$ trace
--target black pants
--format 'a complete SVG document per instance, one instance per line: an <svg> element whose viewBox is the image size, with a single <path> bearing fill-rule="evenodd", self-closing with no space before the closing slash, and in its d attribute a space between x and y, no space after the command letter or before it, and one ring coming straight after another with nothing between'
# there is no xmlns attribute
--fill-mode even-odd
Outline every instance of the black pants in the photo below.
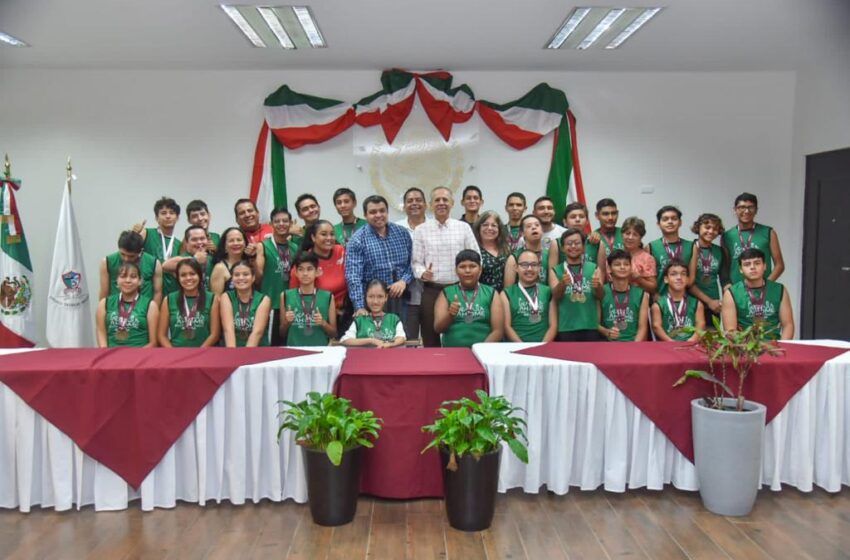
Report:
<svg viewBox="0 0 850 560"><path fill-rule="evenodd" d="M560 342L599 342L604 340L600 333L596 330L578 330L576 331L558 332L557 335L556 340Z"/></svg>
<svg viewBox="0 0 850 560"><path fill-rule="evenodd" d="M445 285L429 282L425 282L420 307L420 318L421 338L424 347L441 347L440 337L434 328L435 313L434 312L436 300L443 289Z"/></svg>
<svg viewBox="0 0 850 560"><path fill-rule="evenodd" d="M273 309L270 320L271 324L271 331L270 346L284 346L286 341L281 338L279 329L280 323L281 311L278 309Z"/></svg>

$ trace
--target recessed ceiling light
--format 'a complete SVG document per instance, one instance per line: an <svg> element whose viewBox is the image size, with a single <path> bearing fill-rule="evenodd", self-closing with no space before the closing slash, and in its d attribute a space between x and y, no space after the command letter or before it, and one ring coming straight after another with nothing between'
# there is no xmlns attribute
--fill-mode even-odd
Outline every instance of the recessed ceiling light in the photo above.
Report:
<svg viewBox="0 0 850 560"><path fill-rule="evenodd" d="M5 33L0 32L0 42L16 47L29 47L30 45L23 41Z"/></svg>
<svg viewBox="0 0 850 560"><path fill-rule="evenodd" d="M270 7L258 6L257 10L269 27L272 32L275 36L282 47L286 49L294 49L295 45L283 26L274 9Z"/></svg>
<svg viewBox="0 0 850 560"><path fill-rule="evenodd" d="M549 43L546 48L551 49L556 49L560 48L566 39L571 35L586 16L590 12L590 8L583 7L581 8L575 8L569 17L564 22L561 27Z"/></svg>
<svg viewBox="0 0 850 560"><path fill-rule="evenodd" d="M312 47L317 48L324 48L326 44L311 13L309 8L305 6L293 6L292 9L301 25Z"/></svg>
<svg viewBox="0 0 850 560"><path fill-rule="evenodd" d="M608 30L625 11L623 8L611 9L606 15L588 35L581 42L578 47L579 50L583 50L589 47L604 33Z"/></svg>
<svg viewBox="0 0 850 560"><path fill-rule="evenodd" d="M237 26L251 43L256 47L260 48L264 48L267 46L260 37L252 26L248 22L235 6L221 4L220 7Z"/></svg>
<svg viewBox="0 0 850 560"><path fill-rule="evenodd" d="M609 49L617 48L661 10L661 8L648 8L631 23L604 48Z"/></svg>

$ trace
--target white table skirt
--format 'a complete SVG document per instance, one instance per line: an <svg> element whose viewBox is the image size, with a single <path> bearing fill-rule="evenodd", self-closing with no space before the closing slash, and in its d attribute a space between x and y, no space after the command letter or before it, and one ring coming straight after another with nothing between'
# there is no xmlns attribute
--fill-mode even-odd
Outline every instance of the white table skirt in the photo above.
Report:
<svg viewBox="0 0 850 560"><path fill-rule="evenodd" d="M665 483L686 490L698 490L695 467L631 401L592 364L565 361L511 353L535 345L523 343L476 344L472 350L488 372L491 395L505 395L514 405L525 409L529 442L529 462L526 466L507 451L503 453L500 472L499 491L520 487L529 493L537 493L543 484L556 494L566 494L572 485L588 491L602 486L609 491L623 492L628 488L662 489ZM814 483L830 492L838 492L842 485L850 485L850 404L846 390L850 385L850 352L825 363L813 379L798 392L765 429L762 482L779 491L783 483L792 485L803 491L811 491ZM807 343L850 348L850 343L835 341L803 341Z"/></svg>
<svg viewBox="0 0 850 560"><path fill-rule="evenodd" d="M277 444L279 400L300 401L310 391L329 392L345 356L344 347L318 348L322 353L241 367L221 386L212 399L136 491L115 473L86 455L66 436L33 410L5 385L0 384L0 490L0 507L29 511L32 506L52 507L60 511L91 504L99 511L127 509L130 500L140 499L143 511L158 507L174 507L179 500L203 504L207 501L228 500L235 504L265 499L307 501L306 482L300 453L288 431Z"/></svg>

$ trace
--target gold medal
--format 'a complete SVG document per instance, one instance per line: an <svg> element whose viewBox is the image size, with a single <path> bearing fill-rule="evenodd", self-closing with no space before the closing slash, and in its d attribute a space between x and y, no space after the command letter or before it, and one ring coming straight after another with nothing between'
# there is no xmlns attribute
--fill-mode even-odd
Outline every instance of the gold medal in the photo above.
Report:
<svg viewBox="0 0 850 560"><path fill-rule="evenodd" d="M183 329L182 333L184 338L188 340L194 340L196 335L196 333L194 329Z"/></svg>
<svg viewBox="0 0 850 560"><path fill-rule="evenodd" d="M115 335L116 340L122 341L126 341L128 338L129 334L127 330L119 329L120 330L116 330Z"/></svg>
<svg viewBox="0 0 850 560"><path fill-rule="evenodd" d="M586 297L584 293L580 292L576 294L574 293L575 297L576 295L576 300L578 303L582 303L586 302Z"/></svg>
<svg viewBox="0 0 850 560"><path fill-rule="evenodd" d="M574 290L570 295L570 301L575 303L579 301L578 299L578 295Z"/></svg>

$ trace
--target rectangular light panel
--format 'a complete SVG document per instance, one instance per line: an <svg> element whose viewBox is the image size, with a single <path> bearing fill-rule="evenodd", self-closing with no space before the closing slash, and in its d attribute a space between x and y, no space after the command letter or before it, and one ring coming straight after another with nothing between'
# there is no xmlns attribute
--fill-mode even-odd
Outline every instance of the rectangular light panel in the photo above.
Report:
<svg viewBox="0 0 850 560"><path fill-rule="evenodd" d="M262 40L255 30L248 22L235 6L221 4L220 7L228 16L252 44L254 46L260 48L264 48L267 46Z"/></svg>
<svg viewBox="0 0 850 560"><path fill-rule="evenodd" d="M273 8L261 6L256 8L259 13L277 39L281 46L286 49L294 49L295 45L281 23L281 22Z"/></svg>
<svg viewBox="0 0 850 560"><path fill-rule="evenodd" d="M572 10L545 47L547 49L577 49L581 50L601 48L614 49L619 47L661 11L663 7L614 7L594 6L592 7L577 7Z"/></svg>
<svg viewBox="0 0 850 560"><path fill-rule="evenodd" d="M236 5L220 4L221 8L251 43L256 47L262 48L278 45L284 49L325 48L327 45L310 8L306 6L296 6Z"/></svg>
<svg viewBox="0 0 850 560"><path fill-rule="evenodd" d="M613 49L617 48L659 12L661 11L661 8L647 8L630 24L618 35L611 42L604 47L607 49Z"/></svg>
<svg viewBox="0 0 850 560"><path fill-rule="evenodd" d="M324 40L313 17L309 8L305 6L293 6L292 9L301 25L312 47L317 48L324 48L326 45Z"/></svg>
<svg viewBox="0 0 850 560"><path fill-rule="evenodd" d="M0 31L0 42L4 43L11 46L18 47L28 47L31 46L27 43L10 35Z"/></svg>

